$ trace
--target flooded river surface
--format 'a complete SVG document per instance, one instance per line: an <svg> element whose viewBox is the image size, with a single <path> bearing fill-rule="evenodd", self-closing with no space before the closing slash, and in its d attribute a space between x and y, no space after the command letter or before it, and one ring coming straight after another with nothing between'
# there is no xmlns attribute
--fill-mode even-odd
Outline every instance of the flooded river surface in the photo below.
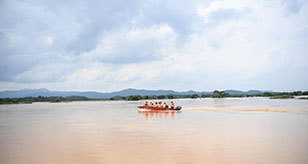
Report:
<svg viewBox="0 0 308 164"><path fill-rule="evenodd" d="M70 164L87 163L124 164L198 164L202 163L213 164L233 163L238 164L270 164L274 163L285 164L307 163L308 159L308 101L295 99L289 100L272 100L265 98L237 98L215 99L209 98L205 99L184 99L174 100L175 104L183 106L183 111L177 112L139 112L137 106L142 105L145 101L106 101L59 103L42 103L11 105L0 105L0 164L47 164L60 163ZM271 110L250 110L253 109L280 109L285 112L271 112ZM232 110L215 110L224 108ZM212 110L202 110L208 108Z"/></svg>

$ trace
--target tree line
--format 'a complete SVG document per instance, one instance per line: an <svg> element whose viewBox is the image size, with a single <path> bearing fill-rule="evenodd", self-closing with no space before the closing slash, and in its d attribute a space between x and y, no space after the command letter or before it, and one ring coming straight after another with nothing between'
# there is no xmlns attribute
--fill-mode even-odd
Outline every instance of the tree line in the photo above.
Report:
<svg viewBox="0 0 308 164"><path fill-rule="evenodd" d="M303 91L305 92L300 91L290 92L265 92L261 94L232 94L232 95L223 91L214 90L212 94L202 94L182 95L161 95L157 96L153 95L151 96L145 95L147 96L135 95L131 95L126 97L120 96L116 96L109 99L112 100L123 100L134 101L138 100L157 99L171 99L186 98L190 98L194 99L199 98L217 98L236 97L268 97L274 99L279 98L283 99L288 98L294 98L294 96L308 95L308 91Z"/></svg>
<svg viewBox="0 0 308 164"><path fill-rule="evenodd" d="M69 96L65 97L59 96L51 96L47 97L43 96L34 97L12 98L0 98L0 104L12 104L23 103L44 102L54 102L52 103L61 102L81 101L98 100L120 100L135 101L139 100L158 99L169 99L190 98L194 99L199 98L216 98L237 97L268 97L272 99L285 99L294 98L294 96L308 95L308 91L282 92L265 92L262 94L249 94L230 95L230 94L223 91L214 90L211 94L203 94L181 95L174 95L170 94L166 95L147 95L143 96L139 95L121 96L115 96L108 99L93 99L82 96ZM299 98L302 99L308 99L306 98Z"/></svg>
<svg viewBox="0 0 308 164"><path fill-rule="evenodd" d="M25 103L42 102L64 102L79 101L83 101L90 100L89 98L82 96L69 96L65 97L59 96L51 96L47 97L43 96L40 96L36 97L32 97L14 98L0 98L0 104L10 104Z"/></svg>

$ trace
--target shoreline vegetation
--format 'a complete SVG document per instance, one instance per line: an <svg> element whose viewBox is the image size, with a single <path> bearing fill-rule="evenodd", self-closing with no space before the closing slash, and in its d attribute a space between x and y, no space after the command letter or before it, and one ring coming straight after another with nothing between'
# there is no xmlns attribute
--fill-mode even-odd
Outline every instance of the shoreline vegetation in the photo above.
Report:
<svg viewBox="0 0 308 164"><path fill-rule="evenodd" d="M108 100L109 101L116 100L133 101L144 100L155 99L153 100L160 99L170 99L189 98L193 99L202 98L230 98L235 97L233 98L255 97L267 97L271 99L292 99L296 97L294 96L304 96L308 95L308 91L282 92L265 92L262 94L239 95L231 95L222 91L215 90L212 94L203 94L181 95L161 95L155 96L157 95L145 96L138 95L122 96L116 96L106 99L95 99L89 98L82 96L69 96L65 97L59 96L51 96L47 97L43 96L34 97L12 98L0 98L0 104L30 104L34 102L43 102L58 103L62 102L83 101L104 101ZM304 100L308 100L308 97L301 97L297 99Z"/></svg>

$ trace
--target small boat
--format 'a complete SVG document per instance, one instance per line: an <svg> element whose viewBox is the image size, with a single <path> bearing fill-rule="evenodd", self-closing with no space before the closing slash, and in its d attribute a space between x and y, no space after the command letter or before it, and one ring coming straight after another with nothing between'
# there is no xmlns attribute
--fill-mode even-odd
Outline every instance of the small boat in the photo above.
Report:
<svg viewBox="0 0 308 164"><path fill-rule="evenodd" d="M182 107L180 106L175 107L174 109L170 108L163 108L155 107L143 106L139 106L137 107L141 109L139 110L160 110L158 111L167 110L181 110Z"/></svg>

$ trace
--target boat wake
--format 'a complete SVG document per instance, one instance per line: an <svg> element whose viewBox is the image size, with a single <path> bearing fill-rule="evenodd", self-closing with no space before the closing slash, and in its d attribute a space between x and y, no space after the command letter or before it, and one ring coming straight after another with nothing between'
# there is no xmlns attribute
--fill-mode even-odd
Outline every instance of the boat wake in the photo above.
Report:
<svg viewBox="0 0 308 164"><path fill-rule="evenodd" d="M288 107L187 107L182 109L184 111L190 111L188 110L194 111L192 110L199 111L236 111L259 112L289 112Z"/></svg>

